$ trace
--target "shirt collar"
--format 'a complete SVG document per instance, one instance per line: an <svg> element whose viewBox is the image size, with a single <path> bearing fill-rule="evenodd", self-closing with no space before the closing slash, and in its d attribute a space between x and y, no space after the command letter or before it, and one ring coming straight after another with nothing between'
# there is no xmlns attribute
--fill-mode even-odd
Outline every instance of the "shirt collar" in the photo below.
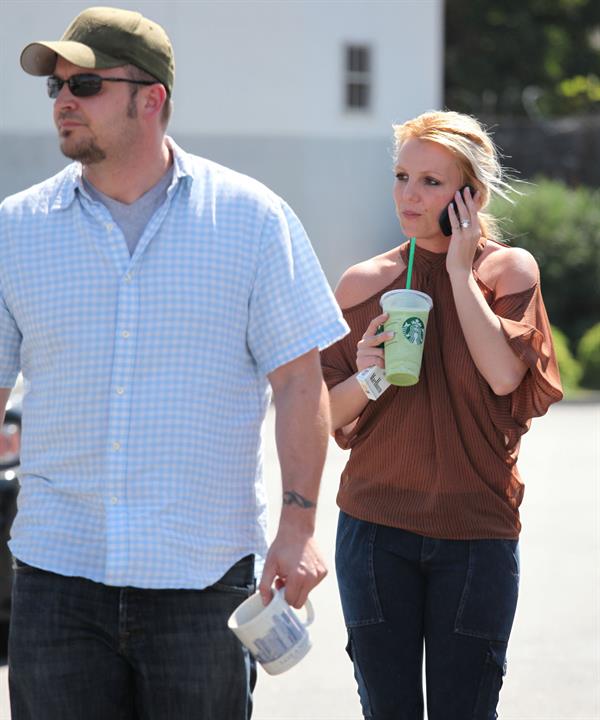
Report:
<svg viewBox="0 0 600 720"><path fill-rule="evenodd" d="M80 162L73 162L65 168L59 176L57 186L53 194L49 199L49 204L50 210L63 210L68 208L73 202L75 198L75 194L78 189L84 192L82 181L82 167Z"/></svg>
<svg viewBox="0 0 600 720"><path fill-rule="evenodd" d="M189 177L189 183L193 178L193 164L190 156L178 146L170 136L166 136L165 138L167 145L170 149L173 157L174 169L172 186L181 180Z"/></svg>
<svg viewBox="0 0 600 720"><path fill-rule="evenodd" d="M64 210L70 207L78 193L91 200L83 184L82 171L82 166L80 162L73 162L65 168L59 176L57 186L49 204L51 210ZM193 175L193 171L191 159L174 141L171 137L166 136L165 140L172 153L174 167L173 178L168 191L175 187L179 181L191 182Z"/></svg>

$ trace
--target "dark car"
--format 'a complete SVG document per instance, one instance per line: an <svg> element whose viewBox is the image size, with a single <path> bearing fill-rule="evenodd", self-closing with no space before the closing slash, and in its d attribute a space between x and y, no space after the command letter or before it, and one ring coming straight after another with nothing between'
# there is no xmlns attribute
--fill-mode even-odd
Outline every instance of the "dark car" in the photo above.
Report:
<svg viewBox="0 0 600 720"><path fill-rule="evenodd" d="M16 500L18 492L18 482L17 475L20 453L21 425L21 394L19 388L11 396L7 404L4 422L0 431L0 658L6 657L6 646L8 634L8 626L10 614L10 604L12 580L12 559L8 544L10 530L16 511Z"/></svg>

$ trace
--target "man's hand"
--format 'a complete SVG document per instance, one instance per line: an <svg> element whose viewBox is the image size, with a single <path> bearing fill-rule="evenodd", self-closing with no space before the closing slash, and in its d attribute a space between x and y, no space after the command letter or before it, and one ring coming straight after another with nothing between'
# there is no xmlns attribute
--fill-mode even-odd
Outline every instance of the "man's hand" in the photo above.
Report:
<svg viewBox="0 0 600 720"><path fill-rule="evenodd" d="M259 586L259 590L265 605L271 600L272 593L271 588L275 582L276 590L285 585L285 598L289 605L299 609L305 604L308 594L328 573L312 534L292 526L282 523L267 555L265 566Z"/></svg>

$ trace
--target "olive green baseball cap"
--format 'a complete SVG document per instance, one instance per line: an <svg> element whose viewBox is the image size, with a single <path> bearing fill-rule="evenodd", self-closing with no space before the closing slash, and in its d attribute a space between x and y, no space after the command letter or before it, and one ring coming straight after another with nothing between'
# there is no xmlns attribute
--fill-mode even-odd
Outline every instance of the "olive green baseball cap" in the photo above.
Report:
<svg viewBox="0 0 600 720"><path fill-rule="evenodd" d="M38 41L27 45L21 53L20 62L23 69L29 74L39 76L51 75L54 71L58 55L76 66L92 69L106 69L131 64L148 73L164 85L171 96L174 79L174 54L169 38L161 26L136 12L110 7L93 7L85 10L74 19L59 41Z"/></svg>

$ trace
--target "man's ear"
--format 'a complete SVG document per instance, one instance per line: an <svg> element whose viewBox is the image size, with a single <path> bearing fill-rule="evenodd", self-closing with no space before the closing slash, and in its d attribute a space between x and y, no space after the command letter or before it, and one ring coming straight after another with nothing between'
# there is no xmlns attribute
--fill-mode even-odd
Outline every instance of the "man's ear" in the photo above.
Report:
<svg viewBox="0 0 600 720"><path fill-rule="evenodd" d="M160 83L156 83L145 88L143 108L142 109L143 114L147 117L151 117L160 113L165 102L168 102L167 92L164 86Z"/></svg>

